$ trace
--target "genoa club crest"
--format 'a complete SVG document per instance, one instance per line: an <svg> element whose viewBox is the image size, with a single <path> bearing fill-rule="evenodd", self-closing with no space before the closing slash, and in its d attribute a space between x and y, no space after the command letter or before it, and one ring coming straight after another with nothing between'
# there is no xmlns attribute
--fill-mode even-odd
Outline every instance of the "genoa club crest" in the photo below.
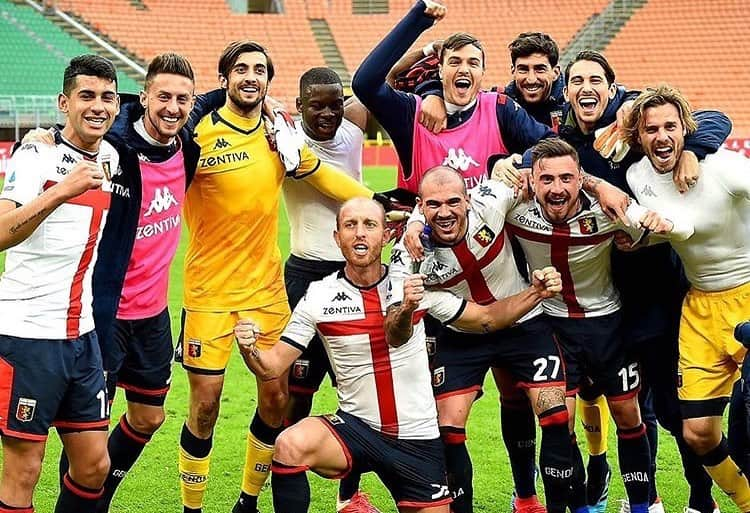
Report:
<svg viewBox="0 0 750 513"><path fill-rule="evenodd" d="M310 364L309 360L296 360L293 365L292 372L292 376L296 379L306 379L309 373Z"/></svg>
<svg viewBox="0 0 750 513"><path fill-rule="evenodd" d="M494 233L488 226L484 225L474 234L473 239L483 247L487 247L491 244L495 237Z"/></svg>
<svg viewBox="0 0 750 513"><path fill-rule="evenodd" d="M200 340L196 339L189 339L188 344L188 353L189 357L194 358L200 358L202 351L202 344Z"/></svg>
<svg viewBox="0 0 750 513"><path fill-rule="evenodd" d="M33 418L37 402L36 400L27 398L19 398L16 413L16 417L18 421L25 422L30 422Z"/></svg>
<svg viewBox="0 0 750 513"><path fill-rule="evenodd" d="M445 367L441 366L433 370L433 387L437 388L438 387L444 384L445 380Z"/></svg>
<svg viewBox="0 0 750 513"><path fill-rule="evenodd" d="M428 356L434 356L436 353L436 337L428 337L430 336L426 337L426 345Z"/></svg>
<svg viewBox="0 0 750 513"><path fill-rule="evenodd" d="M596 233L598 230L598 226L596 220L596 218L592 217L586 217L578 220L578 221L581 234L586 235Z"/></svg>

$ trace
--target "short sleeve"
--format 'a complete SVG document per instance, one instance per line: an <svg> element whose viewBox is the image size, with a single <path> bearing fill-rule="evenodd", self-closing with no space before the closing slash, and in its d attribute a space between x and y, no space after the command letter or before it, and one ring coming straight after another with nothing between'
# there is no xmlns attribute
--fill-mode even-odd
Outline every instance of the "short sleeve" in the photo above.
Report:
<svg viewBox="0 0 750 513"><path fill-rule="evenodd" d="M450 291L438 289L427 289L422 304L419 308L425 307L431 315L444 324L450 324L460 317L466 306L466 300L457 296Z"/></svg>
<svg viewBox="0 0 750 513"><path fill-rule="evenodd" d="M310 300L310 295L313 288L311 287L295 308L290 319L280 339L285 342L302 351L305 350L316 333L316 324L313 306L315 302Z"/></svg>
<svg viewBox="0 0 750 513"><path fill-rule="evenodd" d="M11 158L0 198L11 200L20 205L25 205L41 194L42 190L42 182L45 162L45 158L49 158L49 151L34 143L27 143L20 147Z"/></svg>

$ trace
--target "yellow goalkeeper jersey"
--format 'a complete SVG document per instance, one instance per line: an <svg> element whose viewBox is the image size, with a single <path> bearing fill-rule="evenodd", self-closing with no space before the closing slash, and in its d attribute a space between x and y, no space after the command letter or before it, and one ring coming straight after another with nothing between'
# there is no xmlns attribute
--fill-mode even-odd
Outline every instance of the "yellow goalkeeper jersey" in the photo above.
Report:
<svg viewBox="0 0 750 513"><path fill-rule="evenodd" d="M249 119L236 115L225 106L205 116L195 128L195 141L201 149L195 176L186 195L184 217L190 234L185 263L184 288L184 307L191 310L220 312L246 310L287 300L281 274L281 256L278 247L278 218L281 186L285 175L285 170L277 154L271 150L265 136L265 129L261 118ZM314 172L320 165L319 159L305 146L297 174L301 176Z"/></svg>
<svg viewBox="0 0 750 513"><path fill-rule="evenodd" d="M209 312L231 312L258 308L287 300L282 277L281 255L278 246L278 217L282 182L287 174L278 156L269 146L265 136L265 128L261 118L251 119L239 116L224 106L201 119L195 130L195 141L200 147L200 156L194 178L186 194L184 216L189 232L189 239L185 262L184 287L184 307L189 310ZM357 196L372 197L372 192L347 175L324 163L305 145L301 151L301 164L291 178L305 178L322 193L341 201Z"/></svg>

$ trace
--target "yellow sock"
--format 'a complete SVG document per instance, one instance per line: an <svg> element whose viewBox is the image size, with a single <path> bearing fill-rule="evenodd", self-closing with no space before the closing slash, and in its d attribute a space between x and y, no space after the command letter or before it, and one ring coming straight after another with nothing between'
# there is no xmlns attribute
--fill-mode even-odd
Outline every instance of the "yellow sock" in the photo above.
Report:
<svg viewBox="0 0 750 513"><path fill-rule="evenodd" d="M750 486L747 479L742 472L731 458L728 456L716 465L712 466L704 465L704 467L713 480L733 501L739 507L741 512L746 512L750 511Z"/></svg>
<svg viewBox="0 0 750 513"><path fill-rule="evenodd" d="M200 458L196 458L180 447L179 454L179 461L178 465L180 478L180 486L183 505L189 508L198 509L202 508L203 497L206 490L210 464L210 452L206 457Z"/></svg>
<svg viewBox="0 0 750 513"><path fill-rule="evenodd" d="M579 417L584 428L589 454L595 456L606 453L608 448L609 411L605 397L602 395L590 401L584 400L579 397L577 402L578 406Z"/></svg>
<svg viewBox="0 0 750 513"><path fill-rule="evenodd" d="M249 431L247 437L246 459L243 472L242 491L249 495L258 496L262 487L266 480L270 471L271 464L274 450L274 446L266 444L258 440L253 433Z"/></svg>

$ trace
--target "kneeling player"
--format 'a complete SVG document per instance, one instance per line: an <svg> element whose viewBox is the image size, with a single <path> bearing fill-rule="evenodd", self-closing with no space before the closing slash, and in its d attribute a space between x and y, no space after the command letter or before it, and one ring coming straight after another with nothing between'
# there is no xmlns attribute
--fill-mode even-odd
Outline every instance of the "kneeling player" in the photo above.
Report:
<svg viewBox="0 0 750 513"><path fill-rule="evenodd" d="M559 276L552 268L534 272L535 286L511 298L485 306L469 303L445 291L425 291L421 275L406 278L403 289L388 282L388 270L380 262L382 248L387 240L383 208L370 200L354 199L343 205L337 218L336 240L346 260L345 269L313 284L295 310L291 321L278 344L268 351L258 351L255 346L257 327L250 321L241 321L234 330L247 365L261 379L273 379L287 369L318 331L322 336L336 373L340 410L334 415L306 418L283 432L278 438L272 471L274 507L278 513L297 513L309 511L310 493L305 472L311 470L326 477L340 478L352 471L377 473L391 492L401 511L447 513L450 500L435 405L432 397L422 317L428 312L442 321L463 329L490 331L509 325L542 300L561 289ZM385 320L386 304L394 315Z"/></svg>

